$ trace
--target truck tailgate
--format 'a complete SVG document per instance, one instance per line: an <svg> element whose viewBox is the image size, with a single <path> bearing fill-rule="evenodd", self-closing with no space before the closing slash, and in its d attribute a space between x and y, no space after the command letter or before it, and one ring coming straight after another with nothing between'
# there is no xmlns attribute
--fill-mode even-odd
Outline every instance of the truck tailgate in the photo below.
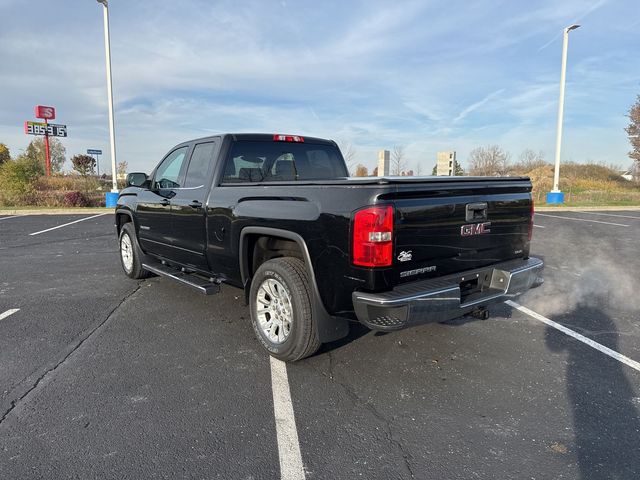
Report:
<svg viewBox="0 0 640 480"><path fill-rule="evenodd" d="M395 209L394 232L394 263L388 279L399 283L434 277L475 268L510 259L527 257L529 252L529 234L532 210L531 185L528 179L471 179L439 184L432 181L399 185L397 190L386 194L379 200L392 202Z"/></svg>

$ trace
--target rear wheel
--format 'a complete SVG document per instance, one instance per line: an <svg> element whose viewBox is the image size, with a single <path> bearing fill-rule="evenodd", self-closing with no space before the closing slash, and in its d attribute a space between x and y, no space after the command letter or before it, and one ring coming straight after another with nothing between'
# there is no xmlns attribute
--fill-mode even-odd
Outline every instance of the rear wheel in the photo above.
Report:
<svg viewBox="0 0 640 480"><path fill-rule="evenodd" d="M311 355L316 352L321 345L317 335L311 307L312 294L307 270L303 261L292 257L285 257L269 260L261 265L252 279L250 294L250 301L252 325L257 338L266 350L273 356L284 361L296 361Z"/></svg>
<svg viewBox="0 0 640 480"><path fill-rule="evenodd" d="M143 269L141 260L143 255L136 240L133 224L129 222L124 224L121 229L119 240L120 261L125 274L132 279L141 279L149 277L150 273Z"/></svg>

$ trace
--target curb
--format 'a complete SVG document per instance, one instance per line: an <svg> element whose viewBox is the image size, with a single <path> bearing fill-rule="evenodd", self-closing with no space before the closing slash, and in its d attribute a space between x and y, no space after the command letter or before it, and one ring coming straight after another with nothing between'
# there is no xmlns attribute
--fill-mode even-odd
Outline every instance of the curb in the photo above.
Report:
<svg viewBox="0 0 640 480"><path fill-rule="evenodd" d="M565 211L569 212L574 211L640 211L640 206L587 206L583 207L573 206L539 206L535 205L535 211L555 211L560 212Z"/></svg>
<svg viewBox="0 0 640 480"><path fill-rule="evenodd" d="M116 210L112 208L106 208L77 208L55 209L0 209L0 215L67 215L74 214L78 215L87 214L112 213Z"/></svg>

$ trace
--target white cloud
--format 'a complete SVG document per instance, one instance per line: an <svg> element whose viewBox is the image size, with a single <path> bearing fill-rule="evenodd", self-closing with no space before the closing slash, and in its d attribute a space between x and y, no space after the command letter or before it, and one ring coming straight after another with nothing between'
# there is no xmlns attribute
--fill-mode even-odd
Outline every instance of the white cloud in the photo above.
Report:
<svg viewBox="0 0 640 480"><path fill-rule="evenodd" d="M537 49L570 19L589 18L572 46L567 92L566 153L577 159L594 155L613 162L628 148L618 129L637 91L640 66L633 59L635 33L615 20L636 4L631 0L616 2L569 0L562 2L542 0L533 9L516 2L482 0L464 5L445 1L295 3L208 1L159 2L111 0L112 48L118 155L134 169L150 170L168 148L185 139L223 131L273 131L351 139L358 151L357 160L373 167L378 149L404 143L411 161L433 162L438 149L457 149L462 160L473 146L496 142L515 152L527 147L552 153L558 90L559 51ZM8 142L15 153L31 139L22 133L22 121L30 117L35 103L56 105L61 123L68 123L70 137L64 141L70 154L108 146L102 24L99 5L83 0L44 3L37 8L25 8L23 2L0 1L0 17L11 18L0 35L0 109L0 141ZM580 131L589 131L604 147L569 139Z"/></svg>
<svg viewBox="0 0 640 480"><path fill-rule="evenodd" d="M505 89L499 89L487 95L479 101L473 103L464 108L458 115L454 118L453 123L457 123L466 118L470 114L477 110L505 91Z"/></svg>

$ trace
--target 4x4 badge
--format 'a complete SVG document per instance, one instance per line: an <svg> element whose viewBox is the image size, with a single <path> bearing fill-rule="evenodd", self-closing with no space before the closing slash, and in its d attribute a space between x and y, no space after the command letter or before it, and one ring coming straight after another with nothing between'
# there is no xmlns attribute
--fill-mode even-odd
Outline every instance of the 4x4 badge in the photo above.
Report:
<svg viewBox="0 0 640 480"><path fill-rule="evenodd" d="M401 251L397 258L400 262L404 262L412 260L412 251Z"/></svg>

